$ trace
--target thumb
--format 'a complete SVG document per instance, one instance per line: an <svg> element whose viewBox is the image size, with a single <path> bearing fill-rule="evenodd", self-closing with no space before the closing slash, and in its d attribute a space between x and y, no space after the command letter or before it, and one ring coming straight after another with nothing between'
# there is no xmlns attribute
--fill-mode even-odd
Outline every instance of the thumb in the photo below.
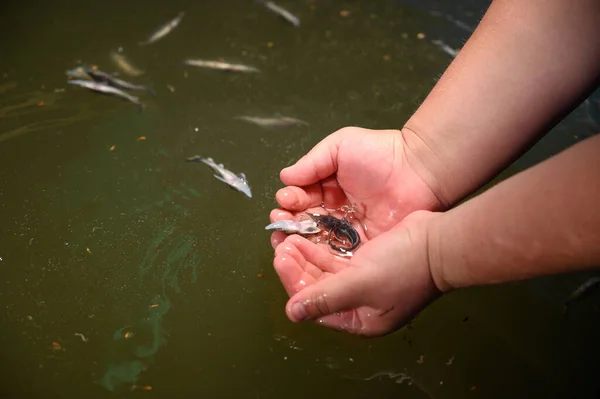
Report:
<svg viewBox="0 0 600 399"><path fill-rule="evenodd" d="M344 129L340 129L326 137L314 146L306 155L301 158L294 164L282 170L280 174L280 178L283 183L289 186L305 186L313 184L330 176L337 171L338 166L337 161L338 149L344 135L345 137Z"/></svg>
<svg viewBox="0 0 600 399"><path fill-rule="evenodd" d="M350 267L338 273L319 281L314 284L303 289L290 298L286 306L286 313L289 319L296 322L309 319L314 319L338 312L366 305L367 298L370 293L369 287L371 285L364 269Z"/></svg>

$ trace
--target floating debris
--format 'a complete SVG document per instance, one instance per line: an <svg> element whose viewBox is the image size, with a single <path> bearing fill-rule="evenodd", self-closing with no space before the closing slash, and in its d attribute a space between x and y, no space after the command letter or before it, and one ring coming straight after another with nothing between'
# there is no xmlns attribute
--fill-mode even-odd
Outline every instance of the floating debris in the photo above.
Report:
<svg viewBox="0 0 600 399"><path fill-rule="evenodd" d="M81 333L74 333L74 335L80 337L83 342L88 342L88 338L86 337Z"/></svg>

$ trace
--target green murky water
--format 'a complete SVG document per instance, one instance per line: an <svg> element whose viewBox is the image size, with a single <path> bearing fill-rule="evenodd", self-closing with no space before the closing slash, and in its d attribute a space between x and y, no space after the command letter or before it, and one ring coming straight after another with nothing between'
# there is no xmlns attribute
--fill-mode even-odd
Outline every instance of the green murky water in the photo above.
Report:
<svg viewBox="0 0 600 399"><path fill-rule="evenodd" d="M383 339L363 340L304 324L288 323L283 311L286 296L271 266L272 254L265 227L279 186L278 173L330 132L347 125L380 128L399 128L424 97L451 58L429 41L440 37L456 48L463 42L487 3L481 0L442 6L427 2L289 1L280 3L301 16L303 27L295 29L250 1L206 2L120 2L109 0L92 6L66 1L6 4L1 15L0 108L0 304L2 311L0 398L212 397L290 398L565 397L589 397L599 391L592 366L600 353L596 338L600 328L593 298L579 304L566 319L562 313L562 301L586 276L563 276L510 285L452 293L426 310L411 326ZM117 70L108 55L118 47L144 74L131 80L156 87L157 98L140 94L148 109L142 114L128 103L68 86L64 71L82 61L111 72ZM516 173L599 129L581 106L502 176ZM202 165L183 162L193 154L207 155L248 176L255 197L251 200L221 184ZM181 65L185 58L223 58L260 67L260 75L219 74ZM237 120L234 116L283 114L306 120L311 125L269 131ZM151 46L139 47L136 43L181 10L187 12L180 28Z"/></svg>

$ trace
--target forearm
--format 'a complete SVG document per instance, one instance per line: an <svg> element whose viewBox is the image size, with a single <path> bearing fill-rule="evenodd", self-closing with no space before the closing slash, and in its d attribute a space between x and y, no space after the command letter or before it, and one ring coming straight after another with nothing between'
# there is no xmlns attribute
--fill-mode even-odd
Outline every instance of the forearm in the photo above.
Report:
<svg viewBox="0 0 600 399"><path fill-rule="evenodd" d="M585 0L570 2L562 0L534 1L510 0L494 0L477 29L426 99L403 129L403 137L419 174L433 190L444 207L451 205L478 188L520 155L593 88L600 75L600 0Z"/></svg>
<svg viewBox="0 0 600 399"><path fill-rule="evenodd" d="M432 220L428 228L428 242L431 271L437 286L444 291L465 286L491 284L525 279L537 276L578 270L600 266L600 136L595 136L568 149L558 155L504 181L485 192Z"/></svg>

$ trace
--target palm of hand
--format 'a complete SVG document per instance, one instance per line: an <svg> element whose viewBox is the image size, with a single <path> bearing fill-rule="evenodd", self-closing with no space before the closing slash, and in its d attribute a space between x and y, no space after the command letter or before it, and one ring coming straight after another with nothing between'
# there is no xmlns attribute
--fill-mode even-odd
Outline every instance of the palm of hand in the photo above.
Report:
<svg viewBox="0 0 600 399"><path fill-rule="evenodd" d="M315 244L300 236L288 236L283 243L276 248L274 266L290 298L286 311L290 319L298 321L291 308L291 304L297 301L307 303L306 307L313 307L309 314L319 314L316 320L320 325L361 335L374 336L388 333L407 321L438 294L430 275L425 247L419 244L421 234L408 233L407 224L414 226L432 215L420 213L411 215L397 226L370 241L350 259L333 256L325 246Z"/></svg>
<svg viewBox="0 0 600 399"><path fill-rule="evenodd" d="M277 200L282 208L271 212L271 221L301 217L302 212L324 213L322 207L333 209L351 205L355 211L352 215L362 223L353 223L365 244L351 259L334 256L327 246L314 244L299 236L286 237L282 232L275 232L271 239L275 252L274 266L288 294L292 296L307 288L313 288L334 275L336 279L360 276L365 271L378 269L384 283L387 278L385 270L378 267L381 261L377 252L388 253L385 238L367 243L397 225L407 215L416 210L435 208L436 198L424 181L414 172L409 164L402 136L396 130L378 131L356 128L347 128L330 135L293 166L281 173L282 182L289 185L277 193ZM387 304L373 301L369 304L356 302L356 308L336 315L329 315L321 319L321 323L336 328L341 328L357 332L365 329L359 325L372 314L384 311ZM389 329L392 321L403 317L392 312L386 318L367 324L365 331L370 334ZM366 298L368 293L353 292L356 298ZM324 310L320 313L328 315L327 305L323 301ZM365 287L358 280L355 287ZM293 319L288 303L288 316Z"/></svg>
<svg viewBox="0 0 600 399"><path fill-rule="evenodd" d="M436 198L424 181L411 168L406 157L406 149L398 130L373 131L359 128L347 128L335 133L320 143L305 157L305 161L313 164L307 167L311 176L310 183L301 188L295 187L288 187L281 190L276 197L284 210L291 211L293 216L298 216L301 212L314 210L322 213L323 209L314 209L322 206L328 209L334 209L346 206L352 206L356 213L352 215L360 220L362 226L357 226L363 239L370 239L394 226L410 213L416 210L425 209L430 210L435 206ZM295 176L303 173L294 171L285 176L282 172L282 180L291 185L298 185L298 181L308 181L302 176ZM271 219L281 219L291 216L284 212L278 212ZM297 191L292 195L288 195L290 190Z"/></svg>

